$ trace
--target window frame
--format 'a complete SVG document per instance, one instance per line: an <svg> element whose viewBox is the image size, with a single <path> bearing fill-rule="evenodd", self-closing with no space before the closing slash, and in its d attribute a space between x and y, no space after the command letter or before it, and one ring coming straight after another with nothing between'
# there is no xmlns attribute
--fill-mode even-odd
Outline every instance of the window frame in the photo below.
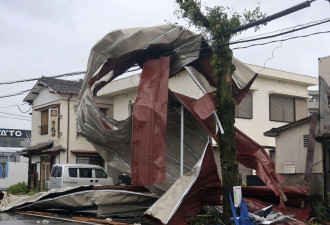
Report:
<svg viewBox="0 0 330 225"><path fill-rule="evenodd" d="M293 96L277 94L269 94L269 120L272 121L277 122L281 122L290 123L296 121L296 117L295 100L296 98ZM282 97L282 114L283 118L282 120L272 119L272 96ZM284 101L283 103L284 98L291 99L292 99L293 103L293 121L291 121L285 120L284 109Z"/></svg>
<svg viewBox="0 0 330 225"><path fill-rule="evenodd" d="M48 134L49 126L49 109L45 109L47 110L44 110L40 112L41 114L40 118L41 120L40 131L40 135L46 135Z"/></svg>

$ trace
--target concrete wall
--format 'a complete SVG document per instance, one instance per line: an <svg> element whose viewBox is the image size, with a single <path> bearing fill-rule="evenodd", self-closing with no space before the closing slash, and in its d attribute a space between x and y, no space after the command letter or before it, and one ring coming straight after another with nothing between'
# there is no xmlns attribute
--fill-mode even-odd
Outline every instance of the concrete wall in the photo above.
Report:
<svg viewBox="0 0 330 225"><path fill-rule="evenodd" d="M0 179L0 190L7 190L9 186L16 184L20 182L24 182L27 183L28 177L28 172L27 174L28 168L28 163L23 163L19 162L17 163L13 162L9 162L8 165L8 178Z"/></svg>

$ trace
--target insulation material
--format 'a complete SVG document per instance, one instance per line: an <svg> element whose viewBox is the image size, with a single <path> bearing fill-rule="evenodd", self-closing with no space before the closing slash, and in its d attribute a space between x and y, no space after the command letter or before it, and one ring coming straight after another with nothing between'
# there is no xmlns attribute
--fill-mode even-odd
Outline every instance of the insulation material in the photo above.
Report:
<svg viewBox="0 0 330 225"><path fill-rule="evenodd" d="M169 63L169 57L161 57L160 59L154 60L149 60L144 64L139 86L139 89L133 109L133 120L132 155L132 184L143 184L145 185L152 184L164 183L166 179L166 157L165 153L166 149L166 129L167 113L168 91Z"/></svg>

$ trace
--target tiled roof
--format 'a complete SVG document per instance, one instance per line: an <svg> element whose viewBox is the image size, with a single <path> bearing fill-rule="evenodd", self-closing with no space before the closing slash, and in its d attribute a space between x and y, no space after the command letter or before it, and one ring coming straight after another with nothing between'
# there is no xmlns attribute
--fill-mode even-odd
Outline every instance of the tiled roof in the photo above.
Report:
<svg viewBox="0 0 330 225"><path fill-rule="evenodd" d="M78 95L82 86L83 82L83 80L76 81L59 79L58 78L42 77L37 82L26 97L25 97L23 101L31 103L34 99L39 93L42 89L47 88L52 92L56 94L74 94Z"/></svg>
<svg viewBox="0 0 330 225"><path fill-rule="evenodd" d="M38 81L42 84L46 86L53 91L58 94L79 94L83 82L82 80L76 81L66 80L53 78L43 77Z"/></svg>
<svg viewBox="0 0 330 225"><path fill-rule="evenodd" d="M66 151L66 148L65 148L61 146L55 146L53 145L53 141L46 141L48 142L43 142L22 150L22 155L24 156L28 156L29 154L34 155L39 155L43 153L56 153L60 151Z"/></svg>
<svg viewBox="0 0 330 225"><path fill-rule="evenodd" d="M22 152L26 152L30 151L41 150L48 149L53 146L53 141L49 141L45 142L39 143L35 145L28 148L22 150Z"/></svg>

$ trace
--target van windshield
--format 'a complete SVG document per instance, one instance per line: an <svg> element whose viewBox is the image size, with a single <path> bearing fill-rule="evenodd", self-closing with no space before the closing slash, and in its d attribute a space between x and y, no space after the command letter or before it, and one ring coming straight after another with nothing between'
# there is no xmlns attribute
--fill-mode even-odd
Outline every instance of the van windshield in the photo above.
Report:
<svg viewBox="0 0 330 225"><path fill-rule="evenodd" d="M61 177L62 175L62 167L56 167L58 166L52 168L51 177Z"/></svg>

